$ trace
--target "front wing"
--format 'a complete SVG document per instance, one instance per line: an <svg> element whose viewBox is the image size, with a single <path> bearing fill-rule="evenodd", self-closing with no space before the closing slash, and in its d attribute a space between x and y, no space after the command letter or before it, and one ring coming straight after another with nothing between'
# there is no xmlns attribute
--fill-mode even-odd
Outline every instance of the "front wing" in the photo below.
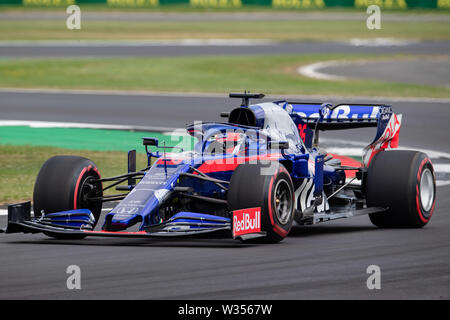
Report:
<svg viewBox="0 0 450 320"><path fill-rule="evenodd" d="M149 226L140 231L117 231L93 230L92 217L91 213L86 209L68 211L47 215L42 218L31 218L30 209L30 203L28 202L8 206L8 222L6 230L0 230L0 232L11 233L44 233L50 236L65 238L79 238L88 236L105 237L151 238L168 238L187 237L200 238L204 237L213 238L232 238L240 240L246 240L265 236L266 232L249 233L233 237L231 219L224 217L192 212L180 212L169 219L156 225Z"/></svg>

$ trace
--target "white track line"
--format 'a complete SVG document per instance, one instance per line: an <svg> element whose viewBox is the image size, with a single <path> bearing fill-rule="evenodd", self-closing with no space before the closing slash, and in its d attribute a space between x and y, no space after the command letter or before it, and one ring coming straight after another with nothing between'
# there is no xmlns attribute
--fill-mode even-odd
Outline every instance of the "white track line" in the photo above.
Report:
<svg viewBox="0 0 450 320"><path fill-rule="evenodd" d="M219 98L224 98L227 96L222 93L211 93L189 92L164 92L136 90L100 90L78 89L61 89L39 88L0 88L0 93L21 93L28 94L26 93L49 94L60 94L83 95L94 95L133 96L150 96L173 97L194 97Z"/></svg>
<svg viewBox="0 0 450 320"><path fill-rule="evenodd" d="M7 215L8 211L7 209L0 209L0 216L5 215ZM106 212L111 210L114 208L104 208L103 207L102 212ZM33 211L31 209L31 215L34 215Z"/></svg>
<svg viewBox="0 0 450 320"><path fill-rule="evenodd" d="M150 126L149 127L112 124L81 123L71 122L32 121L25 120L0 120L0 126L27 126L35 128L81 128L102 129L125 130L138 130L162 132L168 135L173 133L180 134L180 129L174 128ZM330 145L338 145L337 147L326 147L326 150L331 153L350 156L362 156L362 150L367 144L367 143L356 141L343 141L335 139L322 139L322 143ZM421 149L417 151L425 152L431 159L445 159L450 160L450 153L426 149ZM398 150L417 150L416 148L404 146L400 146ZM344 144L344 147L338 147ZM346 147L349 145L353 147Z"/></svg>
<svg viewBox="0 0 450 320"><path fill-rule="evenodd" d="M83 123L71 122L32 121L25 120L0 120L0 126L27 126L35 128L81 128L102 129L125 130L138 130L164 132L164 133L169 135L175 132L175 133L179 134L180 129L174 128L150 126L149 127L112 124ZM346 145L345 147L325 147L328 152L342 155L355 156L362 156L362 150L367 144L367 143L356 141L343 141L335 139L322 139L322 143L332 145ZM421 149L417 151L425 152L431 159L446 159L450 160L450 153L426 149ZM416 148L404 146L400 146L398 150L418 150ZM347 145L354 146L355 147L346 147Z"/></svg>
<svg viewBox="0 0 450 320"><path fill-rule="evenodd" d="M325 61L323 62L319 62L299 67L297 70L298 73L304 76L315 79L321 80L325 80L342 81L348 79L342 76L332 75L320 72L319 70L328 67L340 66L349 64L348 62L336 61Z"/></svg>
<svg viewBox="0 0 450 320"><path fill-rule="evenodd" d="M369 39L357 38L353 38L348 41L349 45L350 44L357 47L375 47L398 46L405 46L416 43L419 41L390 38L377 38Z"/></svg>
<svg viewBox="0 0 450 320"><path fill-rule="evenodd" d="M149 126L140 126L120 125L108 124L88 123L66 122L37 121L19 120L0 120L0 126L28 126L34 128L79 128L98 129L121 130L153 131L158 132L170 132L176 129L174 128L167 127Z"/></svg>

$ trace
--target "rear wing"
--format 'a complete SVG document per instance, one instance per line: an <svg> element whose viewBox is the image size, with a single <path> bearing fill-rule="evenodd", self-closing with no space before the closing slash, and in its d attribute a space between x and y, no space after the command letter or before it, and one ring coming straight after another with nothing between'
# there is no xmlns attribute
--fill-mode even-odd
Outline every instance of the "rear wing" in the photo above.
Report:
<svg viewBox="0 0 450 320"><path fill-rule="evenodd" d="M392 113L392 107L388 105L351 104L341 104L328 108L323 115L323 118L318 122L320 116L322 104L320 103L307 103L287 102L292 108L290 112L292 119L297 123L296 118L300 118L302 122L308 124L308 126L317 124L319 130L335 130L368 127L377 127L379 122L388 119Z"/></svg>
<svg viewBox="0 0 450 320"><path fill-rule="evenodd" d="M376 127L377 131L374 139L363 151L362 157L364 165L368 166L374 155L380 151L390 148L396 148L398 145L398 137L400 129L402 115L393 113L391 105L353 104L340 104L333 106L331 104L313 103L289 102L284 101L278 104L288 112L298 128L300 136L304 142L306 147L312 148L313 130L335 130L359 128L370 127Z"/></svg>

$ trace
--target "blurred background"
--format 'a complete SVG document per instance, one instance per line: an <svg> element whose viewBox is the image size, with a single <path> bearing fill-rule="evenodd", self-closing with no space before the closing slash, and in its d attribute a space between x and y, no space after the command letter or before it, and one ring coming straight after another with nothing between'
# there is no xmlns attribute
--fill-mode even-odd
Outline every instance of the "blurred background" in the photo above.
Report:
<svg viewBox="0 0 450 320"><path fill-rule="evenodd" d="M6 224L7 204L32 199L34 181L44 161L56 154L76 154L92 159L104 177L127 172L127 150L138 149L138 167L145 167L146 159L141 137L152 136L173 145L182 139L185 125L197 121L223 121L218 114L238 106L240 101L228 98L228 93L248 91L266 93L265 101L283 100L304 102L390 104L395 112L403 114L399 148L425 151L433 161L437 182L437 206L431 223L422 230L376 230L366 215L309 227L294 227L285 241L275 246L246 245L227 240L176 240L168 242L146 241L138 239L88 239L81 241L59 241L40 235L5 235L0 246L0 299L366 299L449 299L449 276L450 145L449 140L450 99L450 0L0 0L0 227ZM361 149L375 137L375 128L321 134L321 144L328 152L360 159ZM67 290L65 269L75 263L82 269L82 290ZM382 290L368 290L366 268L374 263L382 269Z"/></svg>

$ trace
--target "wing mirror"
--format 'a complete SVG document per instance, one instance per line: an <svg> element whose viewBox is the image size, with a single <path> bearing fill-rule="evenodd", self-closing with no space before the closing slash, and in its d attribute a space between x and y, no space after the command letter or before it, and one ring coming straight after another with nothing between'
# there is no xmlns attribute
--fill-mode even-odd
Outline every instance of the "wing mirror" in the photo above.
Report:
<svg viewBox="0 0 450 320"><path fill-rule="evenodd" d="M268 144L268 149L276 149L285 150L289 148L289 142L285 141L269 141Z"/></svg>
<svg viewBox="0 0 450 320"><path fill-rule="evenodd" d="M156 138L144 137L142 138L143 140L143 145L146 146L158 146L158 139Z"/></svg>

